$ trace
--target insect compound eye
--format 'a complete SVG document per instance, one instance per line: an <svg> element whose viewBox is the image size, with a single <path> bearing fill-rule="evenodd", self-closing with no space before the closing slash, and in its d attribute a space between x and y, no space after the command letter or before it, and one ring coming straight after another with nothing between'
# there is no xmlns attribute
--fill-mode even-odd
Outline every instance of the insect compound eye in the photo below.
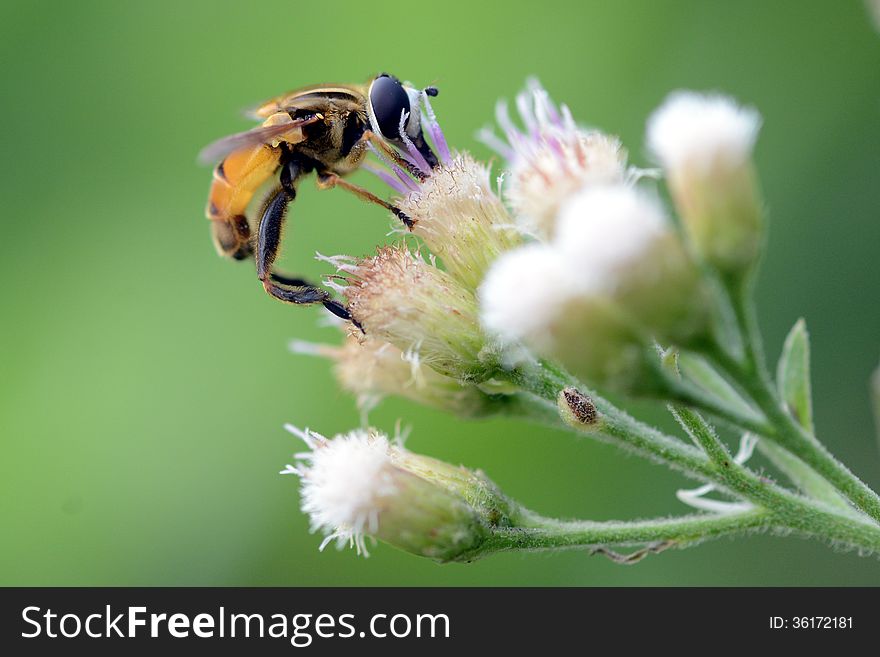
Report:
<svg viewBox="0 0 880 657"><path fill-rule="evenodd" d="M375 79L370 88L369 96L373 114L382 136L392 139L400 138L399 129L402 112L409 113L411 108L408 95L399 81L390 76L383 74Z"/></svg>

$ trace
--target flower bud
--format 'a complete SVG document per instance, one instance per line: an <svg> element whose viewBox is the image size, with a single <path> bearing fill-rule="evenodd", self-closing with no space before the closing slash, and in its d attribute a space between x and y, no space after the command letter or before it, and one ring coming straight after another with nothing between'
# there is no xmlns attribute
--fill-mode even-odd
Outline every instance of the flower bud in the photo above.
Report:
<svg viewBox="0 0 880 657"><path fill-rule="evenodd" d="M397 199L397 206L416 222L412 230L443 263L446 270L466 288L475 290L490 265L501 253L518 245L521 240L505 207L490 185L489 168L475 160L468 153L461 153L442 163L417 185L416 189Z"/></svg>
<svg viewBox="0 0 880 657"><path fill-rule="evenodd" d="M355 395L359 408L364 412L371 410L386 396L398 396L463 417L482 417L507 410L505 402L506 396L488 393L476 385L464 383L423 366L416 352L404 352L394 345L374 337L353 334L348 336L342 346L318 345L296 341L291 346L294 351L327 357L333 361L336 378L343 389Z"/></svg>
<svg viewBox="0 0 880 657"><path fill-rule="evenodd" d="M723 273L739 273L749 268L757 259L762 237L761 205L752 160L754 146L760 126L760 117L754 109L741 107L728 97L703 95L692 92L677 92L672 94L648 120L647 139L649 148L661 164L669 182L672 195L693 247L697 255Z"/></svg>
<svg viewBox="0 0 880 657"><path fill-rule="evenodd" d="M479 382L491 376L497 363L493 350L488 347L480 329L475 296L450 274L437 268L403 245L380 248L374 257L353 261L338 258L330 260L346 275L346 285L337 287L347 301L348 311L367 336L388 342L439 373L462 381Z"/></svg>
<svg viewBox="0 0 880 657"><path fill-rule="evenodd" d="M310 518L312 529L326 534L321 549L335 539L340 548L347 543L357 548L359 554L366 554L365 536L371 536L410 553L442 561L465 559L482 545L495 525L504 524L511 503L483 476L466 469L412 453L374 430L356 430L329 440L313 432L287 428L306 441L312 451L297 455L298 465L285 468L282 474L291 473L301 476L302 509Z"/></svg>
<svg viewBox="0 0 880 657"><path fill-rule="evenodd" d="M654 339L665 343L685 344L705 330L706 318L698 273L655 199L630 187L586 188L566 205L560 216L557 236L550 244L533 244L501 257L480 289L482 319L487 329L508 343L522 341L544 356L557 358L568 368L592 383L626 391L638 391L641 383L645 383L645 358Z"/></svg>

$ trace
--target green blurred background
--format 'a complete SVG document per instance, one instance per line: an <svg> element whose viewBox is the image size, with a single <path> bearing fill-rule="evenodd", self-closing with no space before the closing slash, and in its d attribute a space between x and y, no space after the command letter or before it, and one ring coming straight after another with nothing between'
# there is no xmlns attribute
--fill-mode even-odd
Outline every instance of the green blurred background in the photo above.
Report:
<svg viewBox="0 0 880 657"><path fill-rule="evenodd" d="M872 485L880 486L880 462L868 404L867 380L880 348L880 179L880 39L862 2L513 2L493 3L277 2L5 2L0 10L2 69L2 323L0 327L0 513L0 583L8 585L879 585L880 562L839 553L815 542L761 536L666 553L629 568L580 553L499 556L471 565L439 566L380 545L366 561L348 551L319 553L298 506L297 481L275 474L301 446L281 428L287 421L332 435L358 425L353 400L338 391L326 362L288 353L289 339L332 340L336 334L318 326L322 310L286 307L262 293L250 264L231 264L214 255L203 211L211 173L194 162L199 148L219 136L247 127L240 109L289 88L324 81L360 81L381 70L442 89L435 105L451 143L488 157L472 134L491 120L496 97L514 95L528 75L537 74L557 100L568 103L578 119L621 135L636 164L647 165L643 144L644 119L672 88L720 89L760 108L765 121L757 156L771 218L769 252L761 276L759 301L769 354L775 355L789 326L802 314L812 330L818 429L830 447ZM369 419L389 431L398 417L412 426L411 449L486 470L506 491L545 514L602 519L685 512L673 495L684 479L585 439L505 421L470 423L389 399ZM364 254L386 239L387 217L341 192L319 192L305 183L294 209L282 265L315 278L328 269L311 258L314 252ZM355 179L380 190L365 172Z"/></svg>

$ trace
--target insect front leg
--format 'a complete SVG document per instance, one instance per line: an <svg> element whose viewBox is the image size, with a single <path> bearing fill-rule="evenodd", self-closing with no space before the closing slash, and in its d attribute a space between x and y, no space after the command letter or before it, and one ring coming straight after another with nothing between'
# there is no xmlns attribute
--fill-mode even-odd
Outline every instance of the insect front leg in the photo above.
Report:
<svg viewBox="0 0 880 657"><path fill-rule="evenodd" d="M368 128L364 132L362 140L371 143L383 154L396 164L408 172L408 173L421 182L425 181L427 174L401 155L393 148L387 144L385 140Z"/></svg>
<svg viewBox="0 0 880 657"><path fill-rule="evenodd" d="M363 200L379 205L393 213L396 216L411 230L415 224L414 220L411 218L399 208L375 195L366 189L357 185L347 181L337 174L332 172L318 172L317 183L319 189L331 189L337 186L354 194Z"/></svg>

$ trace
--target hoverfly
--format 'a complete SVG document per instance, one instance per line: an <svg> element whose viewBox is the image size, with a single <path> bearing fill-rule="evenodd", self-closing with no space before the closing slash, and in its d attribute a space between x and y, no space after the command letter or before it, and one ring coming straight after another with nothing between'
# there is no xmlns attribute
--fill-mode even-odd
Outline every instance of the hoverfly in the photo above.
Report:
<svg viewBox="0 0 880 657"><path fill-rule="evenodd" d="M348 311L325 291L301 279L285 276L275 271L273 266L279 252L282 230L288 205L295 198L297 182L306 174L316 173L318 189L339 187L391 211L410 229L413 220L390 203L342 178L360 166L371 144L380 154L418 179L424 179L425 174L397 151L407 143L415 147L431 168L439 162L424 137L421 125L419 105L421 94L437 95L435 86L420 90L402 84L397 78L383 73L363 85L317 85L289 92L265 102L252 111L253 118L264 119L259 127L223 138L206 147L199 156L203 162L219 162L214 171L206 212L211 224L213 241L219 255L239 260L255 257L258 277L267 293L281 301L297 304L321 303L342 319L351 319ZM245 213L258 187L277 175L279 179L263 203L255 233Z"/></svg>

